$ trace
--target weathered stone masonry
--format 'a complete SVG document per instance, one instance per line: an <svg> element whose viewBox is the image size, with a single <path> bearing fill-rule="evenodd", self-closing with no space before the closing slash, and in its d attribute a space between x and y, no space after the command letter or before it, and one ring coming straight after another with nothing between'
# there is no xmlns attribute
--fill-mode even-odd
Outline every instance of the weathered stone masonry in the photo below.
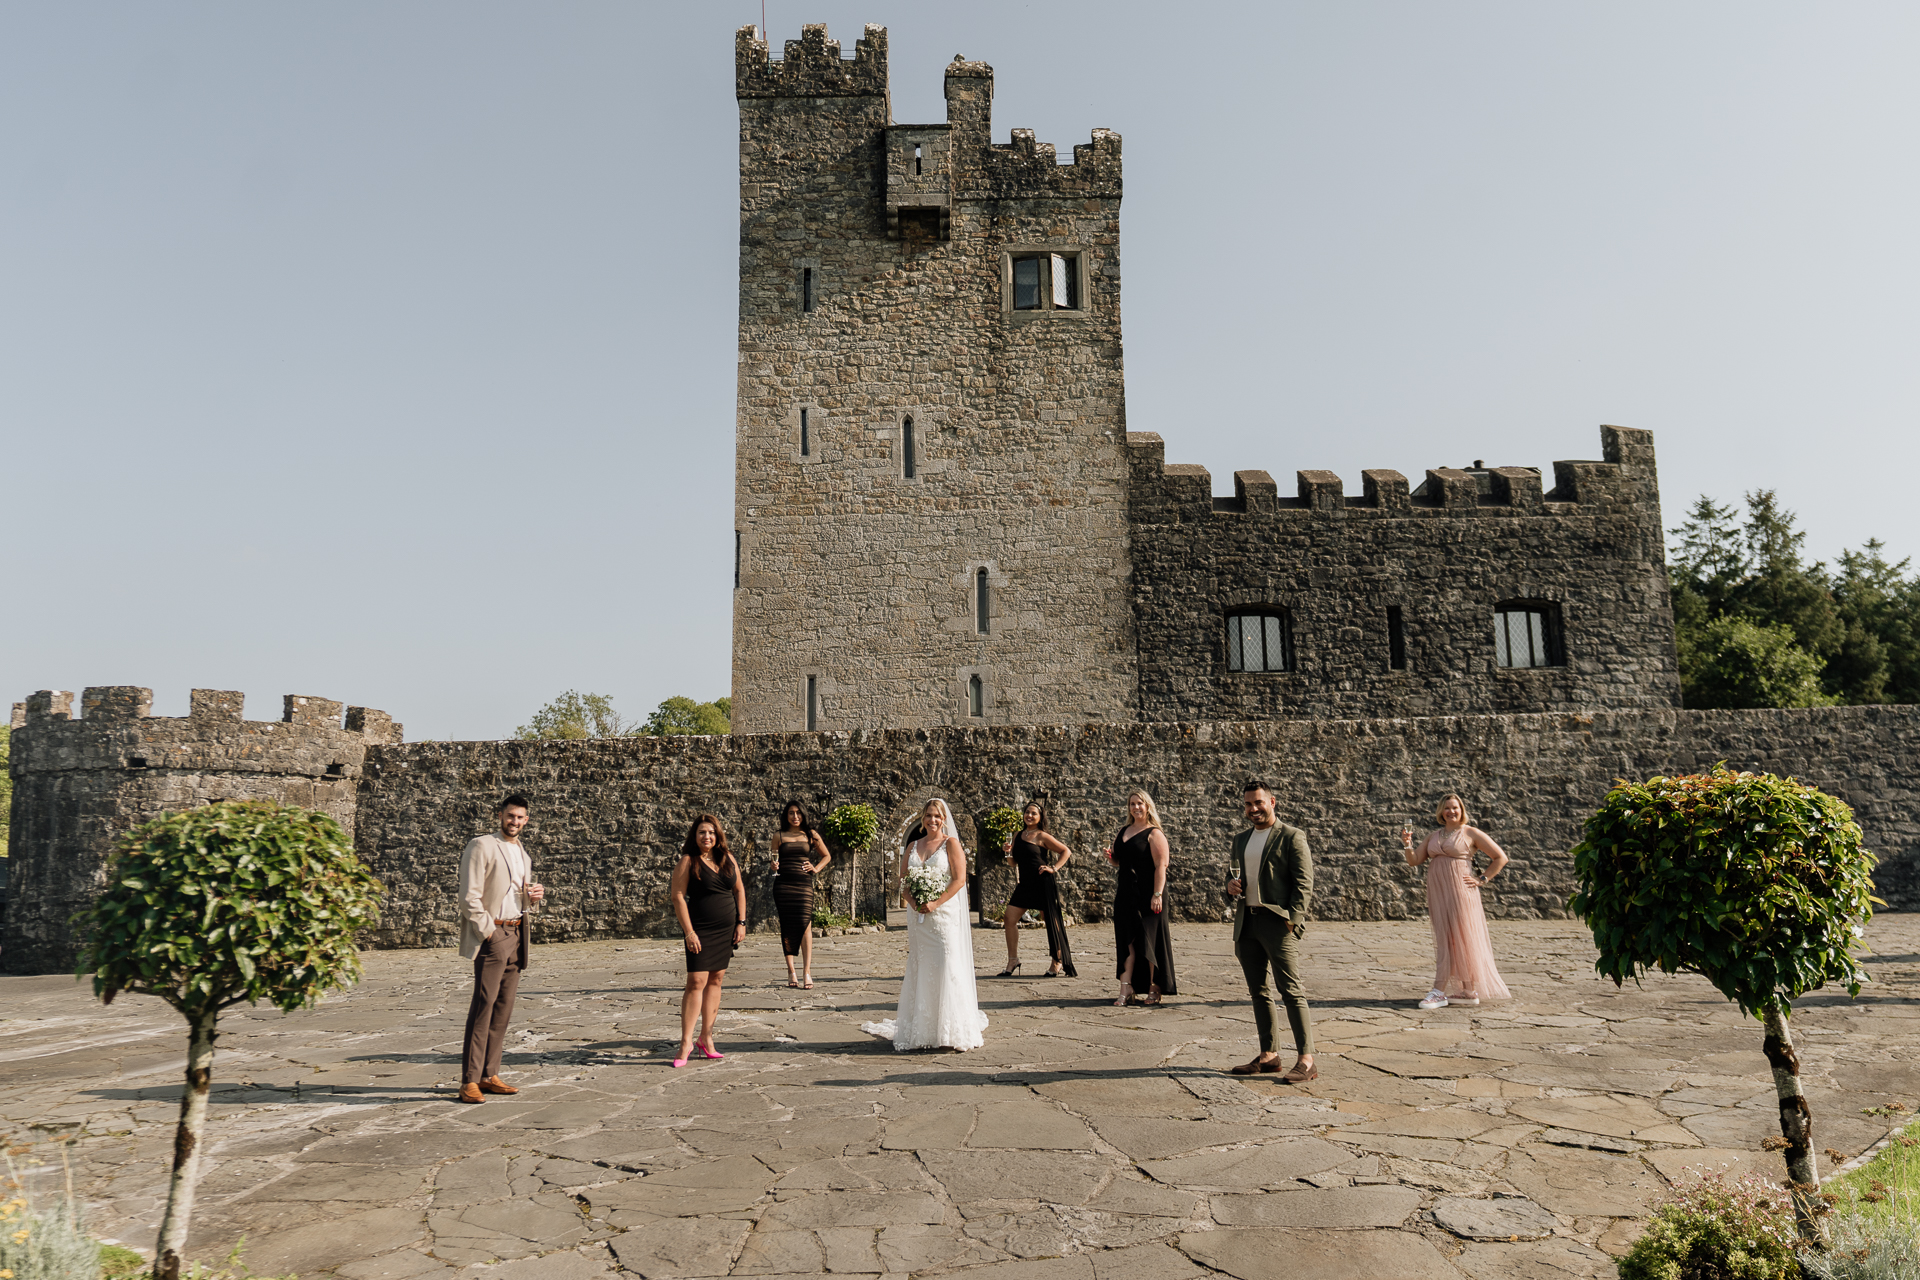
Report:
<svg viewBox="0 0 1920 1280"><path fill-rule="evenodd" d="M535 929L548 940L673 934L665 887L690 819L703 809L720 815L748 869L755 926L772 924L766 850L777 805L790 794L822 808L863 800L882 813L882 841L894 840L929 795L948 796L969 849L977 848L976 822L990 808L1047 792L1075 857L1062 881L1072 914L1100 920L1112 886L1101 851L1123 821L1126 790L1144 784L1157 799L1173 848L1171 907L1176 919L1222 919L1224 848L1240 825L1240 785L1261 776L1278 789L1282 815L1310 830L1318 871L1316 919L1397 919L1425 911L1421 873L1404 866L1396 843L1401 819L1419 820L1445 792L1457 790L1515 860L1486 897L1493 916L1559 915L1574 885L1567 850L1615 777L1707 768L1717 761L1796 775L1849 801L1881 858L1880 893L1894 909L1920 910L1920 707L1737 712L1673 710L1384 720L1013 727L569 742L429 744L371 748L362 785L356 844L391 890L380 945L451 945L457 935L454 866L463 841L488 825L487 805L508 788L527 792L534 804L527 840L550 896ZM1003 901L1011 873L989 866L985 898ZM1109 952L1091 937L1083 964Z"/></svg>
<svg viewBox="0 0 1920 1280"><path fill-rule="evenodd" d="M381 711L343 705L324 698L287 695L281 722L245 721L241 693L194 689L187 718L151 717L151 690L134 687L92 687L82 694L82 718L72 718L72 693L44 690L13 706L10 770L14 785L9 852L11 875L0 952L0 966L15 973L71 969L76 955L68 918L91 902L103 886L107 855L119 835L155 815L225 799L270 799L325 811L352 834L361 769L368 743L398 743L403 728Z"/></svg>

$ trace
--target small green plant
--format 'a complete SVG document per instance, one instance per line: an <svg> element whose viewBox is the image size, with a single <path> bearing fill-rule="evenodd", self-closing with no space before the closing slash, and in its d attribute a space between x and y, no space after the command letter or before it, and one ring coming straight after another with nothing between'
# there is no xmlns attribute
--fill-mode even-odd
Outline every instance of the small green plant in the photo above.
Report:
<svg viewBox="0 0 1920 1280"><path fill-rule="evenodd" d="M828 908L822 906L816 908L813 914L812 921L814 927L821 930L850 927L853 922L851 917L832 913Z"/></svg>
<svg viewBox="0 0 1920 1280"><path fill-rule="evenodd" d="M1572 849L1579 886L1570 909L1589 924L1599 953L1595 968L1618 984L1652 970L1698 973L1765 1026L1764 1045L1779 1099L1783 1150L1804 1232L1819 1233L1813 1197L1819 1184L1812 1125L1788 1022L1792 999L1834 981L1856 996L1867 977L1853 955L1871 911L1873 855L1863 848L1861 830L1844 802L1789 778L1728 770L1723 763L1706 774L1617 783L1585 826L1584 839Z"/></svg>
<svg viewBox="0 0 1920 1280"><path fill-rule="evenodd" d="M875 811L867 804L846 804L833 809L820 825L825 837L842 852L853 854L865 852L870 848L878 830L879 822Z"/></svg>
<svg viewBox="0 0 1920 1280"><path fill-rule="evenodd" d="M1807 1258L1806 1271L1817 1280L1909 1280L1920 1275L1920 1121L1896 1135L1861 1168L1828 1182L1822 1198L1832 1202L1836 1212L1832 1221L1830 1250ZM1904 1105L1870 1109L1880 1115L1906 1111Z"/></svg>
<svg viewBox="0 0 1920 1280"><path fill-rule="evenodd" d="M1792 1197L1750 1175L1733 1180L1712 1172L1680 1183L1656 1209L1645 1232L1618 1263L1619 1280L1794 1280L1799 1275L1796 1215Z"/></svg>
<svg viewBox="0 0 1920 1280"><path fill-rule="evenodd" d="M983 856L989 854L997 858L1008 841L1025 826L1023 815L1012 807L1002 806L990 811L980 822L987 849L982 851Z"/></svg>
<svg viewBox="0 0 1920 1280"><path fill-rule="evenodd" d="M85 1230L83 1215L72 1192L69 1166L67 1194L58 1207L37 1206L26 1192L25 1182L13 1162L14 1147L7 1150L6 1175L0 1182L0 1276L12 1280L67 1280L71 1277L89 1277L99 1273L101 1248Z"/></svg>
<svg viewBox="0 0 1920 1280"><path fill-rule="evenodd" d="M132 1280L148 1270L148 1263L144 1256L134 1250L115 1244L101 1244L100 1249L100 1280Z"/></svg>
<svg viewBox="0 0 1920 1280"><path fill-rule="evenodd" d="M122 837L108 867L106 889L79 921L86 937L78 972L92 974L95 993L107 1004L123 991L159 996L188 1020L190 1039L169 1194L153 1265L157 1280L173 1280L181 1274L209 1096L217 1020L221 1011L237 1003L265 1000L286 1011L313 1006L327 991L351 985L361 973L354 935L377 920L380 885L354 855L350 842L336 822L324 813L266 802L222 801L181 813L165 813Z"/></svg>

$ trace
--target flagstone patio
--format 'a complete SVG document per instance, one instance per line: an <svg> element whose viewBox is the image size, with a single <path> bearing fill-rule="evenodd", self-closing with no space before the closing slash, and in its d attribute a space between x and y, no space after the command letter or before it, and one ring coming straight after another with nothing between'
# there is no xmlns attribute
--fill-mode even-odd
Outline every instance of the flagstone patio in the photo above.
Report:
<svg viewBox="0 0 1920 1280"><path fill-rule="evenodd" d="M469 972L451 951L368 952L363 984L306 1014L240 1009L222 1023L210 1140L190 1253L215 1261L243 1234L256 1273L376 1280L572 1280L608 1276L964 1274L974 1280L1172 1280L1221 1272L1240 1278L1609 1276L1651 1201L1688 1168L1726 1166L1783 1177L1781 1158L1758 1148L1778 1127L1759 1029L1696 977L1660 978L1620 991L1591 973L1592 944L1578 923L1494 921L1494 941L1515 1000L1474 1009L1417 1010L1431 974L1429 932L1418 922L1313 925L1306 939L1322 1076L1305 1088L1220 1074L1252 1053L1251 1015L1224 925L1175 926L1181 993L1161 1009L1110 1008L1111 932L1073 929L1079 979L979 979L989 1042L968 1054L895 1053L857 1028L890 1010L906 945L901 931L819 939L813 991L787 989L776 937L756 933L734 964L719 1031L726 1060L672 1070L681 966L677 944L648 940L539 947L522 991L505 1075L524 1092L474 1108L451 1103ZM42 1165L35 1186L59 1182L57 1137L72 1138L73 1175L101 1235L150 1248L164 1202L185 1026L159 1002L126 996L105 1009L69 978L0 978L0 1120ZM1821 1147L1852 1160L1900 1121L1872 1110L1920 1106L1920 915L1884 915L1870 926L1872 984L1857 1002L1829 991L1801 1000L1794 1017ZM982 975L1002 965L998 928L974 935ZM1023 936L1027 967L1040 968L1043 934Z"/></svg>

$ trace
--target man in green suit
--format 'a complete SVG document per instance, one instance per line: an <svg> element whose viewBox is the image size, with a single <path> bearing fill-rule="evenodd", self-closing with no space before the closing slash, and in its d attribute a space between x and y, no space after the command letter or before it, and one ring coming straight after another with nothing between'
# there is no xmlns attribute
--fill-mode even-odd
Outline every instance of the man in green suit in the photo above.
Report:
<svg viewBox="0 0 1920 1280"><path fill-rule="evenodd" d="M1281 1067L1276 1047L1277 1010L1268 978L1269 968L1278 984L1296 1045L1297 1062L1281 1079L1290 1084L1316 1079L1309 1008L1299 976L1298 949L1309 909L1313 883L1312 859L1304 830L1275 820L1275 796L1263 782L1250 782L1244 791L1244 812L1251 826L1232 840L1226 891L1235 902L1233 940L1252 997L1261 1053L1250 1062L1230 1068L1233 1074L1279 1073Z"/></svg>

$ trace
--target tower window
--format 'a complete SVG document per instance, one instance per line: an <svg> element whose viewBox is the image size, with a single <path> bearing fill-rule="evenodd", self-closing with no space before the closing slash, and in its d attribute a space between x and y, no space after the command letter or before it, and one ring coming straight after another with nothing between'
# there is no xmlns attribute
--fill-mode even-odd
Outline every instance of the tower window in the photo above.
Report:
<svg viewBox="0 0 1920 1280"><path fill-rule="evenodd" d="M1295 664L1289 614L1283 609L1269 609L1256 612L1245 612L1229 615L1226 620L1227 670L1231 672L1281 672L1295 670Z"/></svg>
<svg viewBox="0 0 1920 1280"><path fill-rule="evenodd" d="M816 731L818 724L818 695L817 676L809 675L806 679L805 698L806 704L805 711L807 732Z"/></svg>
<svg viewBox="0 0 1920 1280"><path fill-rule="evenodd" d="M913 171L916 176L922 175L922 144L915 144L913 158Z"/></svg>
<svg viewBox="0 0 1920 1280"><path fill-rule="evenodd" d="M1052 287L1052 302L1055 309L1079 309L1078 258L1059 254L1051 254L1050 259L1050 271Z"/></svg>
<svg viewBox="0 0 1920 1280"><path fill-rule="evenodd" d="M1407 669L1402 606L1387 606L1386 612L1388 647L1388 666L1390 670L1400 671Z"/></svg>
<svg viewBox="0 0 1920 1280"><path fill-rule="evenodd" d="M988 570L983 567L977 570L975 577L975 597L976 629L978 633L984 635L990 633L990 587Z"/></svg>
<svg viewBox="0 0 1920 1280"><path fill-rule="evenodd" d="M1012 311L1081 311L1084 307L1084 254L1077 251L1014 254L1010 259L1010 291L1006 303Z"/></svg>
<svg viewBox="0 0 1920 1280"><path fill-rule="evenodd" d="M808 267L802 269L801 278L801 300L803 313L811 313L815 308L814 268Z"/></svg>
<svg viewBox="0 0 1920 1280"><path fill-rule="evenodd" d="M810 456L810 410L806 407L802 407L799 412L800 416L800 452L802 456Z"/></svg>
<svg viewBox="0 0 1920 1280"><path fill-rule="evenodd" d="M1012 266L1013 274L1013 310L1037 310L1041 308L1041 289L1042 257L1035 255L1014 258Z"/></svg>
<svg viewBox="0 0 1920 1280"><path fill-rule="evenodd" d="M975 674L969 677L967 689L969 717L980 718L984 716L984 685L981 675Z"/></svg>
<svg viewBox="0 0 1920 1280"><path fill-rule="evenodd" d="M735 529L735 547L733 583L735 590L740 587L741 564L742 538L741 530Z"/></svg>
<svg viewBox="0 0 1920 1280"><path fill-rule="evenodd" d="M1496 665L1501 668L1533 668L1566 665L1564 645L1559 606L1550 602L1530 601L1508 601L1496 605L1494 634Z"/></svg>
<svg viewBox="0 0 1920 1280"><path fill-rule="evenodd" d="M916 462L915 458L916 446L915 426L912 416L903 418L901 431L903 478L912 479L916 477Z"/></svg>

